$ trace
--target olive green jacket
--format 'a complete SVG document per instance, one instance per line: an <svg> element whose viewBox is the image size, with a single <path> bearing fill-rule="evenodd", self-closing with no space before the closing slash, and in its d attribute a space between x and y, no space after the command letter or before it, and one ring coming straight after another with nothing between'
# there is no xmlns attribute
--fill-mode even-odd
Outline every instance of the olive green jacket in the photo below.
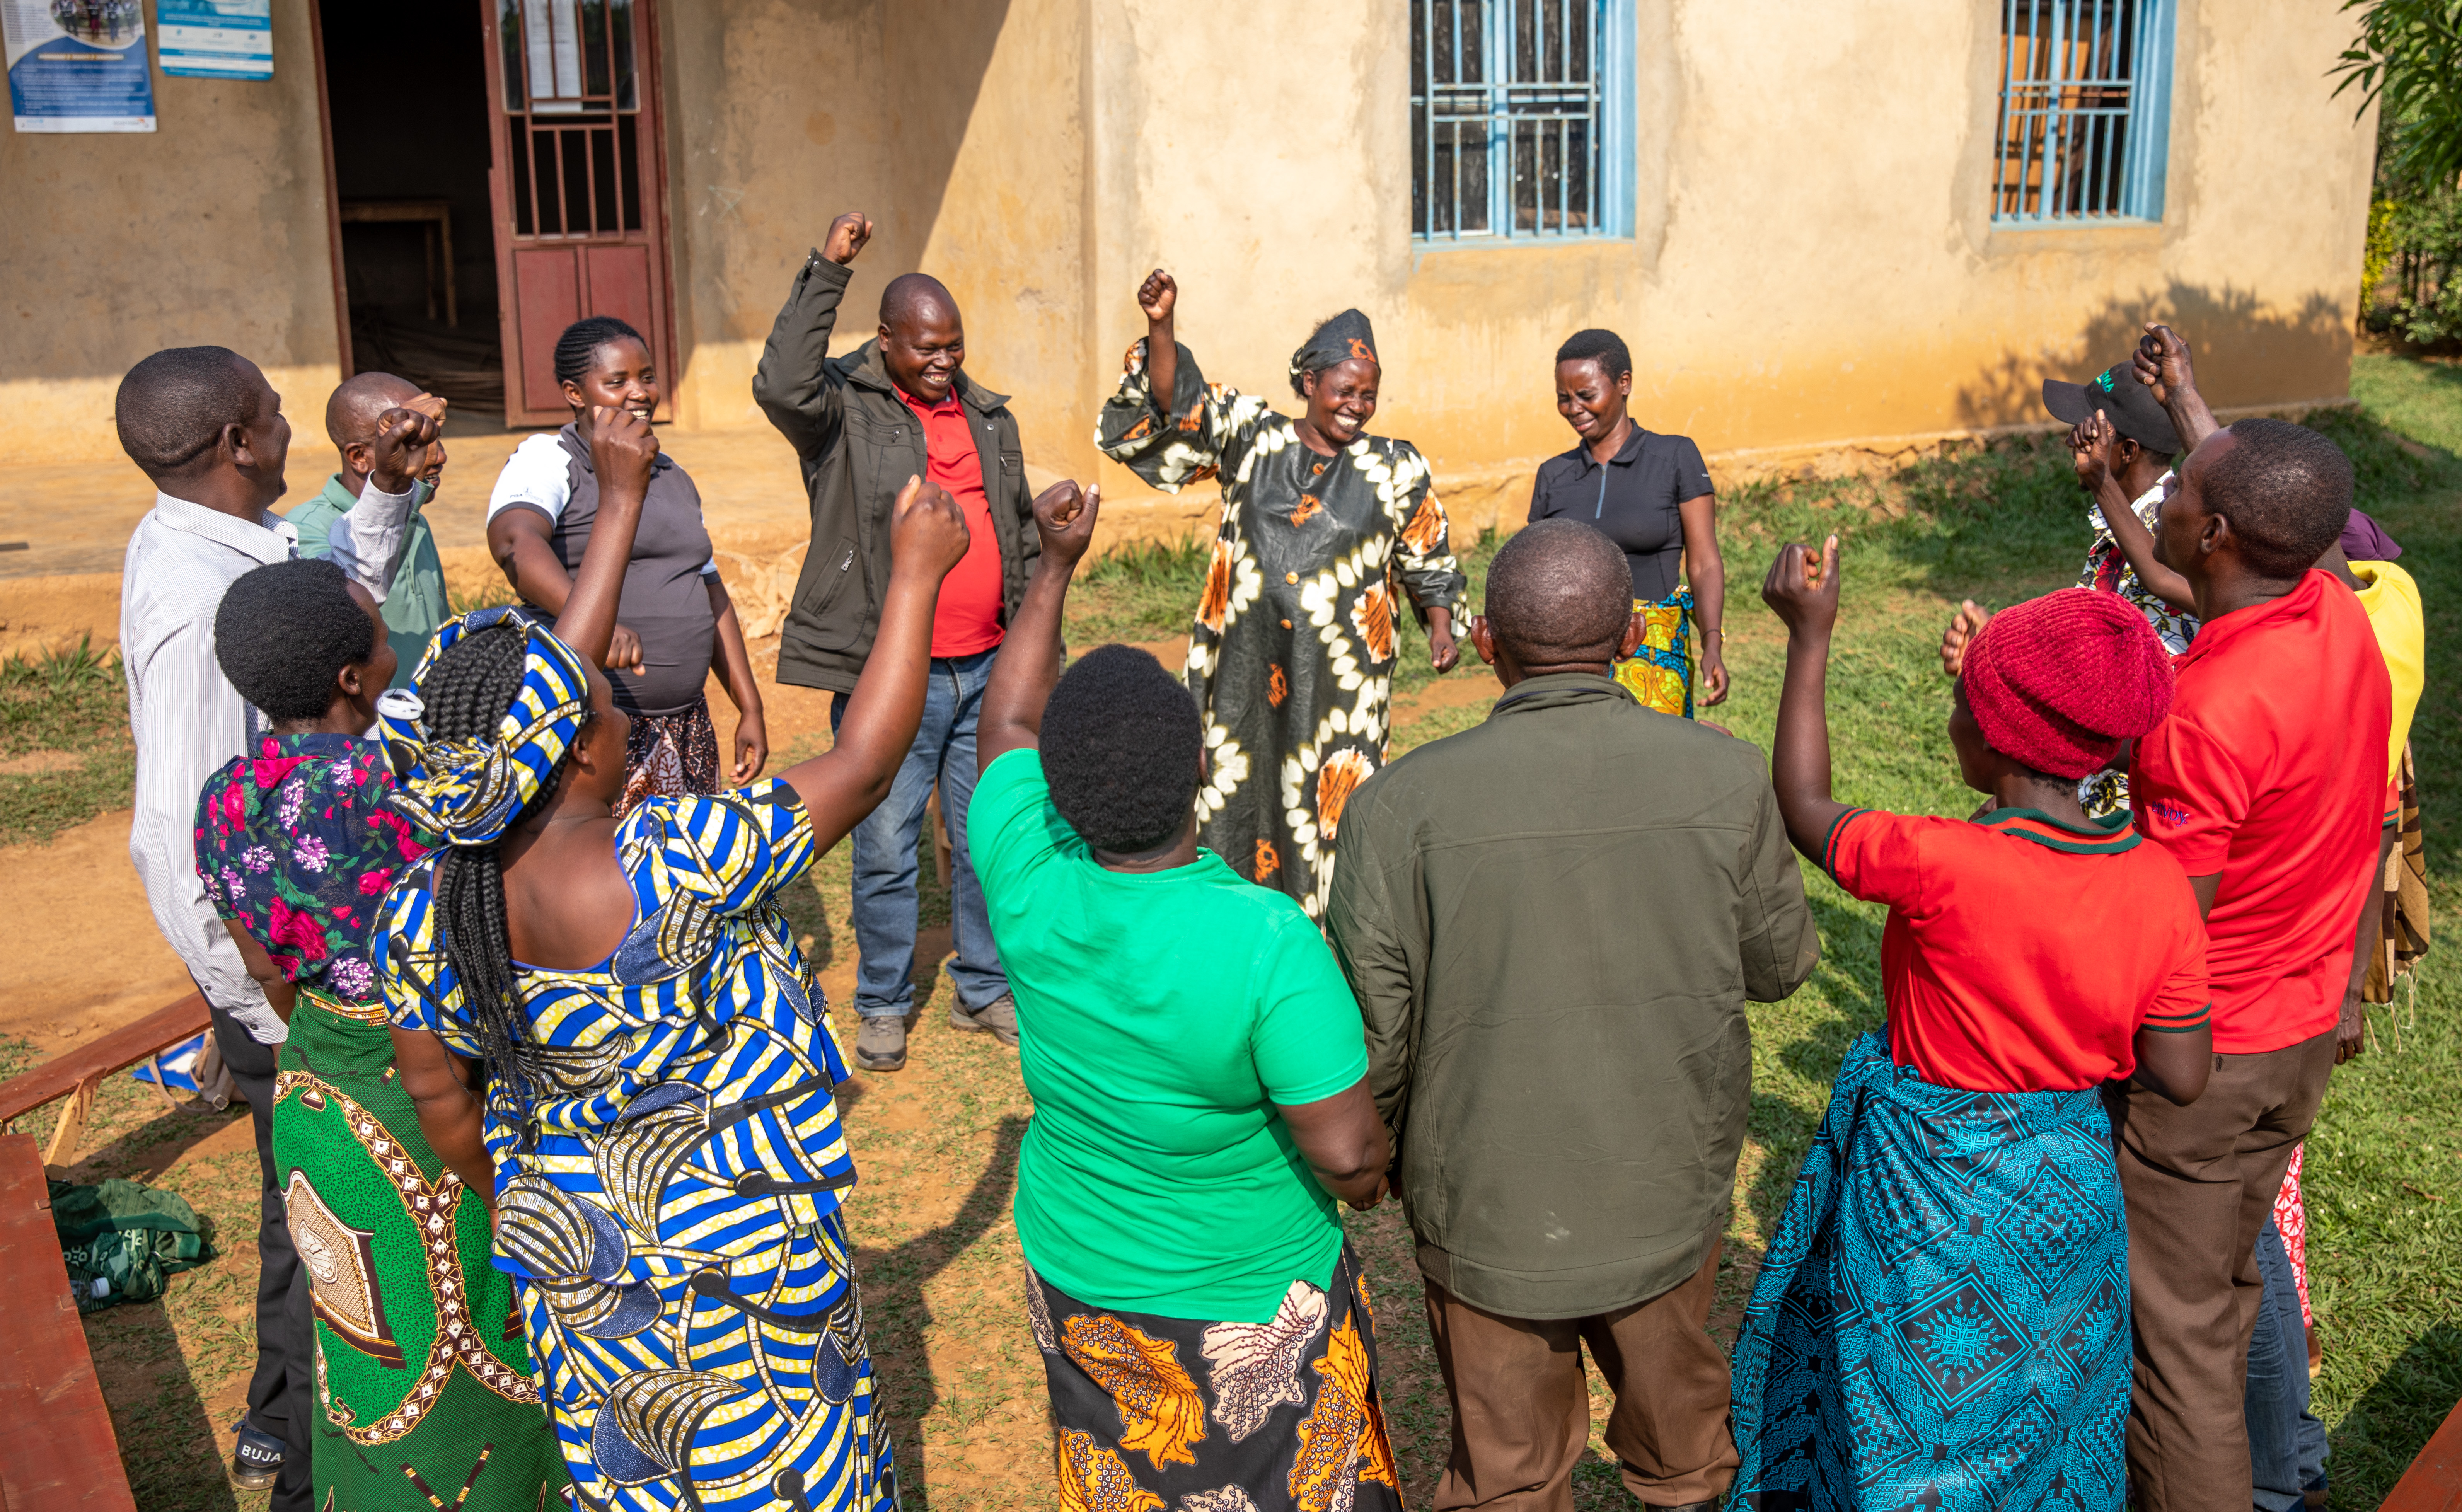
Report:
<svg viewBox="0 0 2462 1512"><path fill-rule="evenodd" d="M1398 1179L1426 1275L1466 1303L1510 1318L1588 1317L1643 1302L1689 1279L1725 1220L1750 1103L1750 1034L1744 1004L1790 996L1818 962L1818 936L1760 749L1681 719L1647 710L1608 678L1562 673L1528 679L1506 693L1481 725L1415 750L1361 785L1341 811L1328 930L1366 1017L1371 1091L1396 1143Z"/></svg>
<svg viewBox="0 0 2462 1512"><path fill-rule="evenodd" d="M836 359L827 352L851 270L812 251L800 271L765 346L754 378L753 397L770 421L795 447L810 501L812 534L782 632L777 677L781 682L852 693L876 633L892 565L891 525L896 496L908 477L929 475L924 429L893 385L875 339ZM1002 564L1004 628L1018 611L1040 551L1018 424L1005 397L982 387L961 370L952 390L966 411Z"/></svg>

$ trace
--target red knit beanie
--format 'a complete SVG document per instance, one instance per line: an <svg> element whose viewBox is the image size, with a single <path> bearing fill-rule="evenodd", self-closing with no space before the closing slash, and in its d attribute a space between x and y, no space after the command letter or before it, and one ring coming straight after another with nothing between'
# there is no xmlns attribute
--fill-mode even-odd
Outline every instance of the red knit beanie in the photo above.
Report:
<svg viewBox="0 0 2462 1512"><path fill-rule="evenodd" d="M1962 683L1972 712L1991 747L2037 770L2059 777L2081 778L2106 766L2123 742L2144 736L2164 719L2171 705L2174 680L2170 658L2139 610L2116 594L2074 587L2024 602L1994 615L1964 655Z"/></svg>

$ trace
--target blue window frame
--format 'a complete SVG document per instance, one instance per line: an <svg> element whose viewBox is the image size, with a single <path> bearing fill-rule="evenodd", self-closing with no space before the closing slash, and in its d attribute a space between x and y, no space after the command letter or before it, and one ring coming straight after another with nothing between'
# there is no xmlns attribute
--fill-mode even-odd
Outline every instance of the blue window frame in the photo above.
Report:
<svg viewBox="0 0 2462 1512"><path fill-rule="evenodd" d="M2002 0L2002 80L1996 151L1993 217L1997 224L2019 227L2159 221L2163 214L2174 25L2172 0Z"/></svg>
<svg viewBox="0 0 2462 1512"><path fill-rule="evenodd" d="M1425 242L1555 240L1631 234L1633 0L1411 0L1413 200L1413 236Z"/></svg>

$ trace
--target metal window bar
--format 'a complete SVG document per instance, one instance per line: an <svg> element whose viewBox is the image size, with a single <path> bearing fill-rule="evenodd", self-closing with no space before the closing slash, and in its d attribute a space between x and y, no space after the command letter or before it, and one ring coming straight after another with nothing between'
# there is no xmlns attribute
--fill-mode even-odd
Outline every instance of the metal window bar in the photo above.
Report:
<svg viewBox="0 0 2462 1512"><path fill-rule="evenodd" d="M632 0L499 0L507 113L515 140L512 154L515 232L525 238L589 237L641 230L637 135L638 97Z"/></svg>
<svg viewBox="0 0 2462 1512"><path fill-rule="evenodd" d="M2003 79L1996 146L1993 217L2000 224L2040 225L2161 219L2168 136L2169 76L2172 25L2171 0L2003 0Z"/></svg>
<svg viewBox="0 0 2462 1512"><path fill-rule="evenodd" d="M1613 45L1612 9L1631 0L1412 0L1413 232L1421 240L1457 241L1475 238L1556 239L1618 233L1606 211L1610 193L1604 117L1609 107L1606 61Z"/></svg>

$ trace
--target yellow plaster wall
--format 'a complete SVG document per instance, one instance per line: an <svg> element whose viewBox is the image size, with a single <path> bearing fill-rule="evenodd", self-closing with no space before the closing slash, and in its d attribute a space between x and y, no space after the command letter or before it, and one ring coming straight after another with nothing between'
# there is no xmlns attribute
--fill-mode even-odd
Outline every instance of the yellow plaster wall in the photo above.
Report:
<svg viewBox="0 0 2462 1512"><path fill-rule="evenodd" d="M878 225L847 297L839 349L865 338L885 280L918 267L947 281L965 311L970 373L1015 398L1030 457L1047 469L1090 473L1092 417L1141 321L1131 294L1148 268L1170 266L1184 287L1180 330L1214 378L1287 403L1285 359L1313 320L1355 303L1375 318L1388 365L1379 431L1416 440L1459 488L1498 487L1567 440L1550 403L1549 355L1568 331L1603 323L1631 342L1644 422L1692 434L1712 453L1964 431L2034 419L2041 377L2092 372L2124 353L2140 319L2166 314L2189 329L2218 403L2297 403L2344 394L2373 135L2325 79L2348 22L2327 5L2180 0L2166 218L2160 227L1996 232L1987 214L2000 7L1992 0L1874 0L1846 8L1764 0L1636 0L1636 233L1587 245L1421 249L1409 239L1407 0L1196 7L1157 0L704 0L660 8L669 206L680 353L676 416L686 430L761 424L748 389L762 340L802 258L840 209L866 209ZM0 443L28 462L114 456L108 400L127 363L166 343L219 340L260 359L304 414L335 377L333 306L306 0L277 0L275 81L156 80L163 131L152 137L0 136L7 301L0 327ZM1144 492L1104 464L1116 498ZM1201 516L1196 490L1171 509Z"/></svg>
<svg viewBox="0 0 2462 1512"><path fill-rule="evenodd" d="M2331 8L2265 3L2261 19L2208 0L2180 0L2166 217L2162 226L2041 231L1994 230L1987 212L1998 85L1999 6L1976 0L1871 0L1855 7L1808 7L1782 0L1638 0L1638 232L1632 239L1570 245L1415 249L1409 239L1406 0L1353 7L1197 11L1160 0L1099 0L1087 92L1093 119L1093 315L1105 367L1144 326L1129 296L1147 266L1169 265L1183 285L1181 333L1216 380L1282 392L1285 361L1312 320L1354 303L1375 318L1387 368L1378 431L1415 439L1448 475L1491 476L1563 448L1570 439L1552 408L1551 352L1573 329L1603 324L1624 335L1636 356L1636 411L1647 425L1692 434L1712 452L1963 431L2040 419L2040 379L2091 373L2125 355L2144 318L2172 318L2190 333L2218 404L2292 404L2345 394L2374 131L2324 77L2349 29Z"/></svg>
<svg viewBox="0 0 2462 1512"><path fill-rule="evenodd" d="M0 184L8 198L0 236L0 450L18 463L76 462L119 457L111 406L122 372L138 359L167 345L226 344L261 364L295 419L313 423L339 375L322 159L307 0L273 0L275 75L270 82L172 77L154 68L157 133L60 135L0 131Z"/></svg>
<svg viewBox="0 0 2462 1512"><path fill-rule="evenodd" d="M921 270L941 278L959 301L967 330L969 374L995 390L1016 395L1027 451L1040 460L1088 450L1070 415L1082 358L1081 121L1076 89L1084 15L1083 0L950 0L923 8L872 0L727 0L668 14L665 30L680 335L685 355L678 418L702 427L764 423L749 391L763 342L803 260L840 211L864 210L876 227L846 295L832 349L844 352L873 335L881 288L897 273Z"/></svg>

